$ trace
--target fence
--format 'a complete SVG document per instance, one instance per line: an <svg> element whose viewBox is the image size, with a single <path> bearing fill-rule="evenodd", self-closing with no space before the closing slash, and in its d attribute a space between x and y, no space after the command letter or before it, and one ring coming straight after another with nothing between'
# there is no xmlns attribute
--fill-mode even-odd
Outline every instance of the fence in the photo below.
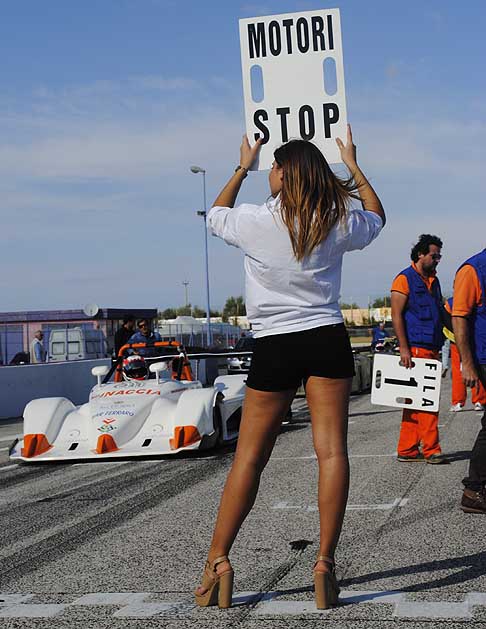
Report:
<svg viewBox="0 0 486 629"><path fill-rule="evenodd" d="M170 340L174 339L189 347L207 347L207 330L206 326L198 322L193 324L187 323L161 323L158 327L158 331L164 340ZM241 329L237 326L226 323L211 323L212 348L227 348L235 345L241 334Z"/></svg>

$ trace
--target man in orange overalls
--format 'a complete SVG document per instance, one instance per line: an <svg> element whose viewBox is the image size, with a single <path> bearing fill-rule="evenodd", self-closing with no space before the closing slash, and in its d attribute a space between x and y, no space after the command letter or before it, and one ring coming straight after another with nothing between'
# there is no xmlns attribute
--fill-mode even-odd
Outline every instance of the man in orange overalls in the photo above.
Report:
<svg viewBox="0 0 486 629"><path fill-rule="evenodd" d="M401 362L407 368L412 367L413 357L437 359L443 343L442 324L442 316L443 302L439 280L436 275L436 269L441 257L442 241L437 236L422 234L411 252L412 264L396 276L391 288L391 302L393 326L399 341ZM438 413L404 409L402 418L398 449L398 461L409 462L425 461L432 464L450 463L441 453L438 428ZM421 444L422 453L419 448Z"/></svg>
<svg viewBox="0 0 486 629"><path fill-rule="evenodd" d="M467 390L462 378L461 363L459 352L456 345L451 322L450 329L446 326L444 328L444 333L450 341L451 366L452 382L452 394L450 411L455 412L463 411L467 398ZM486 390L480 381L478 387L473 387L471 391L471 399L474 406L474 410L478 412L484 412L486 409ZM453 299L449 298L445 303L445 309L452 317Z"/></svg>

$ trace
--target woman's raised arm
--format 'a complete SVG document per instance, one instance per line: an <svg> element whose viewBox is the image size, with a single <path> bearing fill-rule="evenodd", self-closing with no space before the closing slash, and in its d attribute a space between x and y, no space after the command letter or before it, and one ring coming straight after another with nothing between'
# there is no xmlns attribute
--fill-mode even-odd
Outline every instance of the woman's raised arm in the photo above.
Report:
<svg viewBox="0 0 486 629"><path fill-rule="evenodd" d="M261 138L257 140L253 147L250 146L247 135L244 134L240 150L240 159L239 166L230 179L221 191L214 202L213 207L217 206L222 207L228 207L232 208L234 205L243 180L247 176L248 172L258 155L262 142Z"/></svg>
<svg viewBox="0 0 486 629"><path fill-rule="evenodd" d="M357 164L356 151L356 147L353 142L351 127L348 123L347 128L347 141L345 146L340 138L336 138L336 142L340 150L342 159L349 170L358 188L358 193L362 203L363 209L370 211L379 215L384 226L386 222L385 211L379 198L371 185Z"/></svg>

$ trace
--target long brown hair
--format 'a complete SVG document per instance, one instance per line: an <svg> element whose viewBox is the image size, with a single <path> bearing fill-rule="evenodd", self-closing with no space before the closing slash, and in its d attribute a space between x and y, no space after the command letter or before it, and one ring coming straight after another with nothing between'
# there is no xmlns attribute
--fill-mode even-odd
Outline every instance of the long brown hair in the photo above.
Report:
<svg viewBox="0 0 486 629"><path fill-rule="evenodd" d="M280 211L282 219L288 230L294 254L297 260L301 261L311 253L327 236L336 223L345 219L351 198L359 199L356 185L351 178L343 180L333 173L320 150L312 142L301 140L291 140L277 149L273 154L278 165L284 169L282 188L280 194Z"/></svg>

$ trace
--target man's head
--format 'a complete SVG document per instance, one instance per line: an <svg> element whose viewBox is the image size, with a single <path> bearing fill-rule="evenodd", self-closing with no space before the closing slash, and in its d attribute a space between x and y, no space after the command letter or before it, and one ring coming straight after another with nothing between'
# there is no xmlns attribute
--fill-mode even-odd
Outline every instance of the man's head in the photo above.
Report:
<svg viewBox="0 0 486 629"><path fill-rule="evenodd" d="M131 381L136 380L138 381L147 379L149 374L147 366L143 357L138 355L130 355L123 360L122 370L123 378L127 381Z"/></svg>
<svg viewBox="0 0 486 629"><path fill-rule="evenodd" d="M44 334L42 330L37 330L34 335L38 340L42 341Z"/></svg>
<svg viewBox="0 0 486 629"><path fill-rule="evenodd" d="M137 324L137 326L139 330L143 335L148 336L150 335L150 327L148 321L145 319L140 319Z"/></svg>
<svg viewBox="0 0 486 629"><path fill-rule="evenodd" d="M130 314L126 314L123 318L123 325L127 330L132 331L134 330L135 326L135 318L134 316Z"/></svg>
<svg viewBox="0 0 486 629"><path fill-rule="evenodd" d="M386 322L382 321L380 322L379 323L379 327L382 331L385 327L385 323Z"/></svg>
<svg viewBox="0 0 486 629"><path fill-rule="evenodd" d="M419 237L419 241L414 246L411 251L411 258L412 260L423 274L428 275L432 275L435 271L438 264L441 258L441 249L443 244L440 238L434 235L427 234L423 234Z"/></svg>

